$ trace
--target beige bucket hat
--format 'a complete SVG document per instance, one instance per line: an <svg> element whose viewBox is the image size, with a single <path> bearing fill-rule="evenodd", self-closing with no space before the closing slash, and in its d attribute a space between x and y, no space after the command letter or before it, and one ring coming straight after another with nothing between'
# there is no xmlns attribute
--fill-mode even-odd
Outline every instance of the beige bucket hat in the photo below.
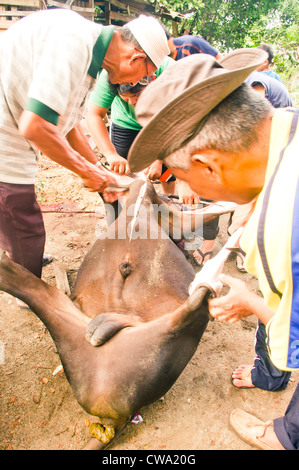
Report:
<svg viewBox="0 0 299 470"><path fill-rule="evenodd" d="M241 85L244 81L266 58L267 53L258 48L237 49L218 61L213 57L206 54L195 54L180 60L170 66L154 81L144 90L138 101L135 111L137 119L143 128L136 137L129 153L128 160L131 171L137 172L142 170L158 159L162 160L172 153L180 148L198 132L205 116L225 98Z"/></svg>

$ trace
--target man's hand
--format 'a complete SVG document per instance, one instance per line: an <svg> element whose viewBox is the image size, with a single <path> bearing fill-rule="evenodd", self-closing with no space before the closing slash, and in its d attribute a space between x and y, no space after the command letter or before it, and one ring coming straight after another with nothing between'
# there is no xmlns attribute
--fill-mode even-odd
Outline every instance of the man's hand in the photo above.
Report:
<svg viewBox="0 0 299 470"><path fill-rule="evenodd" d="M255 295L247 286L244 282L238 279L223 274L218 278L223 284L229 286L230 290L227 295L209 300L209 308L211 316L221 321L224 321L230 323L234 323L244 317L251 315L253 312L249 310L250 300L249 301L250 296Z"/></svg>
<svg viewBox="0 0 299 470"><path fill-rule="evenodd" d="M230 290L227 295L209 300L209 308L211 316L220 321L224 321L231 324L254 313L265 325L266 325L270 319L274 316L274 312L266 306L264 299L256 294L248 287L246 283L238 279L223 274L219 276L219 280L225 285L230 287Z"/></svg>
<svg viewBox="0 0 299 470"><path fill-rule="evenodd" d="M179 180L178 181L178 191L179 201L180 203L188 205L199 204L200 200L200 198L198 194L194 192L186 182Z"/></svg>
<svg viewBox="0 0 299 470"><path fill-rule="evenodd" d="M111 171L113 171L119 174L128 174L130 171L129 164L128 166L128 161L124 158L117 154L110 154L110 155L106 157L109 163Z"/></svg>
<svg viewBox="0 0 299 470"><path fill-rule="evenodd" d="M157 160L153 162L144 172L148 177L151 181L155 181L160 178L160 177L162 173L162 162L161 160Z"/></svg>
<svg viewBox="0 0 299 470"><path fill-rule="evenodd" d="M85 173L80 176L85 186L89 191L94 192L102 192L111 184L117 184L116 180L111 176L105 173L98 167L94 165L89 165L91 166Z"/></svg>

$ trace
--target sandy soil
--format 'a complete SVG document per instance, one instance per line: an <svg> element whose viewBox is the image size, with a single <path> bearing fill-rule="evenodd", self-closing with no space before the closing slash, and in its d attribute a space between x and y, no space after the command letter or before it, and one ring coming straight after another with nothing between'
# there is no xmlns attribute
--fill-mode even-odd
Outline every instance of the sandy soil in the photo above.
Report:
<svg viewBox="0 0 299 470"><path fill-rule="evenodd" d="M256 389L250 390L237 390L231 383L231 372L240 364L250 364L254 356L254 339L256 320L250 317L232 326L216 322L210 323L194 356L171 390L158 401L140 410L143 422L139 424L129 424L123 433L112 445L111 450L248 450L252 448L237 437L230 428L228 419L231 411L237 407L244 409L265 420L280 416L284 413L298 381L299 375L294 373L286 391L271 393ZM20 310L10 295L0 292L0 353L0 360L0 450L22 450L81 449L87 441L89 425L95 419L84 412L77 403L63 372L54 373L60 362L51 338L41 321L30 311ZM44 158L40 164L37 189L44 215L47 237L46 252L51 253L57 260L66 264L71 282L74 278L84 256L96 238L95 230L103 211L99 196L88 192L82 186L79 179L69 172ZM241 274L236 270L234 259L228 259L225 268L225 272L245 280L258 292L258 282L248 274ZM221 217L221 232L217 239L215 254L226 241L226 216ZM55 286L54 264L44 267L43 280Z"/></svg>

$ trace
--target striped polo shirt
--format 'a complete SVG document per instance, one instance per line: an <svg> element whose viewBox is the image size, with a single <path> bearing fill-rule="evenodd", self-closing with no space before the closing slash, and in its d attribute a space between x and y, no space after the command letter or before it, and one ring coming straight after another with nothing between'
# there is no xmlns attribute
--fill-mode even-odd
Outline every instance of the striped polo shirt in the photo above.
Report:
<svg viewBox="0 0 299 470"><path fill-rule="evenodd" d="M287 371L299 369L299 158L298 154L299 144L299 110L290 109L276 109L272 122L269 157L264 188L259 197L254 211L248 223L242 236L240 245L246 254L245 268L259 279L260 286L266 305L276 313L266 326L268 350L272 361L277 368Z"/></svg>
<svg viewBox="0 0 299 470"><path fill-rule="evenodd" d="M18 133L18 124L20 116L24 109L31 111L57 126L64 137L83 117L85 98L94 86L113 33L114 26L102 26L88 20L73 11L56 9L34 13L19 21L0 36L0 181L17 184L33 184L37 170L36 157L39 151Z"/></svg>

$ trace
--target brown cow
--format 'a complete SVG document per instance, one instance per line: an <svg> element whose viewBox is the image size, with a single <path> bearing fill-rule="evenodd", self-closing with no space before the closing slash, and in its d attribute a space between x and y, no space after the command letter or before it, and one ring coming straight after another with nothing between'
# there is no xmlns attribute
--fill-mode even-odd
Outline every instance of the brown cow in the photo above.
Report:
<svg viewBox="0 0 299 470"><path fill-rule="evenodd" d="M90 449L105 448L140 408L158 399L168 391L189 362L198 345L209 319L206 298L209 293L208 287L199 287L190 297L187 290L195 275L194 269L167 233L179 239L186 227L186 216L192 231L197 223L207 222L221 213L231 211L232 207L212 206L190 215L174 210L160 199L151 183L137 180L131 185L129 198L118 219L111 225L103 238L97 240L85 258L78 273L75 285L70 298L55 287L49 285L12 261L2 252L0 264L0 288L27 303L48 329L59 353L66 376L79 403L87 413L99 417L99 424L93 427L97 434L85 448ZM174 230L174 223L181 222L181 230ZM170 219L168 231L165 224ZM140 202L139 211L135 203Z"/></svg>

